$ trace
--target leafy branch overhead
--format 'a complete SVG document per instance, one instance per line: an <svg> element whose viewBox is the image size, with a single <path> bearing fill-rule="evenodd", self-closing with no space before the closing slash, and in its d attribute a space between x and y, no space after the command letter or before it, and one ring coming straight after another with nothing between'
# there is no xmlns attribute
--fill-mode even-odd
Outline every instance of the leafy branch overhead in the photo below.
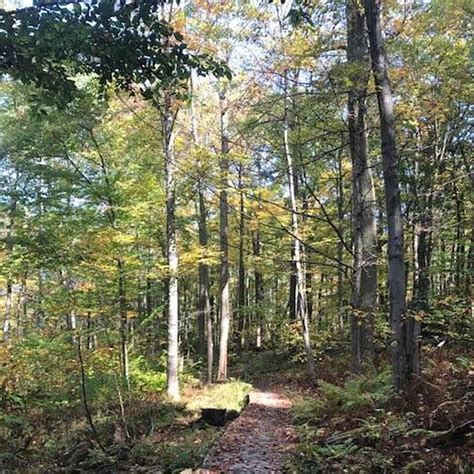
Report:
<svg viewBox="0 0 474 474"><path fill-rule="evenodd" d="M102 85L113 83L133 93L139 92L146 98L151 98L155 90L189 78L192 68L200 75L211 74L230 77L230 71L225 65L205 54L197 54L189 51L181 33L173 28L162 16L162 2L143 0L136 2L117 2L113 0L92 0L90 4L76 3L68 5L54 5L43 8L32 7L10 12L0 11L0 72L27 83L33 83L56 94L64 100L69 100L77 90L74 75L80 73L96 74Z"/></svg>

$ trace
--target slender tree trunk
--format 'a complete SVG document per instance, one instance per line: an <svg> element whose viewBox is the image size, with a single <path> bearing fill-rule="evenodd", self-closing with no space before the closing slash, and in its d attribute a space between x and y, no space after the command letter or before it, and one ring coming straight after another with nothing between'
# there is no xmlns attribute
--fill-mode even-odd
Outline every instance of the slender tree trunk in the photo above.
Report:
<svg viewBox="0 0 474 474"><path fill-rule="evenodd" d="M258 221L257 222L257 226L253 233L252 239L253 253L255 260L255 308L256 330L256 346L258 350L261 346L263 333L263 310L264 286L263 275L260 269L261 248L260 235L260 231Z"/></svg>
<svg viewBox="0 0 474 474"><path fill-rule="evenodd" d="M212 323L209 327L210 313L211 311L209 297L209 267L207 263L200 261L199 266L199 280L198 313L197 323L198 331L198 354L203 357L206 355L206 330L212 329ZM208 240L207 223L207 213L205 199L204 174L202 167L202 163L198 160L198 181L197 185L198 197L198 209L199 219L198 223L199 231L199 244L203 252L207 253ZM195 75L192 73L190 82L191 104L191 118L192 134L195 147L199 147L198 119L193 95L195 82ZM210 362L210 372L212 375L212 359L208 358L208 366ZM210 351L207 351L208 356Z"/></svg>
<svg viewBox="0 0 474 474"><path fill-rule="evenodd" d="M87 314L86 324L87 334L86 344L88 350L92 350L94 347L94 339L93 330L95 326L95 322L92 320L90 311Z"/></svg>
<svg viewBox="0 0 474 474"><path fill-rule="evenodd" d="M41 266L36 270L38 270L37 280L38 292L37 290L36 307L34 313L35 325L37 329L42 327L44 323L44 316L45 316L43 308L44 298L44 283L43 272ZM44 215L46 211L44 202L43 202L40 190L38 187L36 190L36 199L38 206L37 210L40 218ZM43 227L41 226L39 231L43 231Z"/></svg>
<svg viewBox="0 0 474 474"><path fill-rule="evenodd" d="M245 313L247 296L246 293L246 273L244 257L245 229L245 215L244 217L245 207L243 189L243 167L240 163L239 170L239 187L240 191L239 196L239 209L240 213L239 220L239 262L238 285L238 323L237 346L239 352L241 352L244 344L244 332L246 312Z"/></svg>
<svg viewBox="0 0 474 474"><path fill-rule="evenodd" d="M293 321L297 318L297 301L296 297L297 293L297 270L295 265L295 261L294 246L292 246L291 251L291 268L289 282L289 296L288 303L289 319Z"/></svg>
<svg viewBox="0 0 474 474"><path fill-rule="evenodd" d="M305 279L306 291L307 305L308 321L311 323L313 319L314 302L313 287L313 274L312 267L309 265L306 266ZM307 249L307 256L309 261L311 254L310 249Z"/></svg>
<svg viewBox="0 0 474 474"><path fill-rule="evenodd" d="M204 345L205 332L209 330L209 323L211 311L209 293L209 267L206 263L200 262L199 267L199 310L200 316L198 320L198 333L200 353L203 356L205 351ZM201 189L198 194L199 204L199 241L202 248L207 249L208 243L208 237L206 221L207 215L203 190ZM211 363L211 370L212 368L212 361L208 360L208 364Z"/></svg>
<svg viewBox="0 0 474 474"><path fill-rule="evenodd" d="M289 140L289 129L290 131L288 112L288 101L287 72L285 72L284 81L284 99L285 103L284 120L284 150L287 163L288 175L289 192L291 208L291 225L293 237L293 260L296 271L296 280L295 297L297 316L301 320L304 346L307 360L308 372L310 377L315 381L316 375L310 339L307 309L305 281L305 277L301 260L302 252L302 248L300 240L300 235L298 217L298 210L294 176L294 169Z"/></svg>
<svg viewBox="0 0 474 474"><path fill-rule="evenodd" d="M324 311L323 302L323 288L325 281L325 274L321 272L320 279L320 283L318 288L317 297L317 325L319 330L322 326L322 322L325 310Z"/></svg>
<svg viewBox="0 0 474 474"><path fill-rule="evenodd" d="M290 320L293 321L298 318L298 301L297 297L298 291L298 271L296 263L295 252L295 247L294 244L291 248L291 267L289 285L289 297L288 301L289 315ZM293 183L293 187L295 195L295 199L297 199L298 193L298 182L297 171L293 166L293 175L288 179L291 179ZM288 138L291 129L291 125L288 119L288 133L287 131ZM291 149L288 141L288 151L291 157Z"/></svg>
<svg viewBox="0 0 474 474"><path fill-rule="evenodd" d="M27 290L28 292L27 283L27 278L28 274L26 271L22 276L21 280L21 284L19 296L18 321L17 330L19 337L25 334L27 330L28 320L28 297Z"/></svg>
<svg viewBox="0 0 474 474"><path fill-rule="evenodd" d="M213 379L213 373L214 351L214 345L215 347L214 338L215 336L213 326L214 321L216 321L215 314L215 308L214 297L210 296L209 300L210 304L210 311L209 316L206 322L207 332L207 355L208 367L207 365L208 373L208 383L212 383Z"/></svg>
<svg viewBox="0 0 474 474"><path fill-rule="evenodd" d="M214 354L213 331L212 308L210 304L210 298L208 298L209 306L209 310L207 314L205 323L206 323L207 350L207 382L210 384L213 380L213 362Z"/></svg>
<svg viewBox="0 0 474 474"><path fill-rule="evenodd" d="M228 219L228 212L229 214L227 192L228 182L229 164L228 160L229 146L228 114L225 89L220 89L219 95L221 126L221 146L220 169L220 259L220 273L219 290L220 296L219 301L220 331L219 356L217 380L222 381L227 379L228 349L228 344L231 318L230 309L230 290L229 286L230 282L228 242L229 238Z"/></svg>
<svg viewBox="0 0 474 474"><path fill-rule="evenodd" d="M384 183L388 230L389 286L390 318L394 339L393 362L393 376L395 386L400 389L406 386L412 373L418 373L418 342L416 338L417 331L414 318L406 318L406 286L404 257L403 223L401 209L397 151L395 137L395 123L393 107L393 99L388 74L388 70L384 51L380 16L381 0L364 0L365 9L369 38L371 61L379 108Z"/></svg>
<svg viewBox="0 0 474 474"><path fill-rule="evenodd" d="M423 210L418 222L415 225L415 273L413 297L414 305L415 309L426 311L429 306L429 297L430 281L428 272L431 260L432 221L430 203L425 211Z"/></svg>
<svg viewBox="0 0 474 474"><path fill-rule="evenodd" d="M210 286L209 265L201 261L199 265L198 331L199 353L203 356L206 349L207 359L207 379L208 383L212 383L213 375L213 336L212 315L210 297ZM202 249L206 252L208 244L207 219L207 213L205 201L204 176L204 171L199 169L198 195L199 219L199 242ZM197 124L197 115L193 98L194 75L191 75L191 118L193 138L195 145L199 146L199 136ZM203 165L198 162L198 166Z"/></svg>
<svg viewBox="0 0 474 474"><path fill-rule="evenodd" d="M337 212L339 224L338 229L340 237L337 244L337 257L339 262L343 262L343 248L344 228L344 198L343 173L342 148L338 151L337 162L338 167L337 186ZM343 277L344 275L342 266L339 264L337 275L337 300L338 304L339 326L342 330L344 323L344 298Z"/></svg>
<svg viewBox="0 0 474 474"><path fill-rule="evenodd" d="M11 269L7 268L8 273L6 286L5 313L3 325L3 341L7 343L10 338L10 331L13 302L13 284L11 274ZM7 231L6 242L6 247L8 262L11 263L13 248L14 228L16 207L17 203L16 198L13 197L9 210L9 214Z"/></svg>
<svg viewBox="0 0 474 474"><path fill-rule="evenodd" d="M453 187L455 200L456 218L456 231L455 244L456 242L455 260L456 264L454 269L455 277L454 279L456 292L462 293L462 282L463 278L465 261L464 226L464 206L463 208L464 196L458 189L454 181Z"/></svg>
<svg viewBox="0 0 474 474"><path fill-rule="evenodd" d="M304 266L305 283L307 314L308 321L311 322L313 315L313 287L312 283L313 275L312 266L307 263ZM309 197L307 193L304 194L302 206L303 205L303 223L305 226L308 218L309 204ZM311 249L307 247L306 252L306 260L311 260ZM307 178L305 176L304 180L305 184L307 182ZM302 158L300 155L300 161Z"/></svg>
<svg viewBox="0 0 474 474"><path fill-rule="evenodd" d="M11 321L12 303L13 296L12 287L12 282L10 278L8 278L6 286L5 312L4 320L3 325L3 342L8 342L10 338L10 325Z"/></svg>
<svg viewBox="0 0 474 474"><path fill-rule="evenodd" d="M22 315L21 311L22 301L22 294L23 290L22 287L22 283L21 283L18 291L16 301L14 315L15 318L16 334L19 338L21 336L22 328Z"/></svg>
<svg viewBox="0 0 474 474"><path fill-rule="evenodd" d="M465 295L471 302L471 309L474 314L474 286L472 280L474 273L474 212L470 211L470 229L469 250L467 256L467 264L465 280ZM470 179L471 189L474 189L474 176Z"/></svg>
<svg viewBox="0 0 474 474"><path fill-rule="evenodd" d="M146 285L145 306L146 314L149 318L151 316L154 308L153 299L153 283L150 277L148 276L147 275L146 281Z"/></svg>
<svg viewBox="0 0 474 474"><path fill-rule="evenodd" d="M413 240L414 254L413 263L414 269L412 306L415 311L428 311L429 305L429 295L431 284L429 270L431 263L433 231L433 185L434 179L431 164L431 156L428 156L430 165L420 168L423 162L422 157L415 162L415 173L413 187L413 192L415 200L414 236ZM435 143L435 162L439 163L440 156L437 145ZM418 147L421 148L421 142Z"/></svg>
<svg viewBox="0 0 474 474"><path fill-rule="evenodd" d="M168 350L167 373L167 395L174 400L178 400L180 395L179 388L179 310L178 285L178 260L176 210L176 160L174 150L174 120L170 93L165 91L164 105L162 115L164 138L164 146L166 181L166 216L167 238L166 246L169 276L168 283Z"/></svg>
<svg viewBox="0 0 474 474"><path fill-rule="evenodd" d="M347 0L347 60L354 69L352 84L348 99L350 147L352 164L352 192L354 259L354 278L352 300L351 334L352 356L352 371L360 372L363 359L372 357L372 332L374 314L377 303L377 250L378 244L376 218L376 197L368 155L367 127L366 123L367 111L366 97L369 74L369 61L363 14L356 0Z"/></svg>
<svg viewBox="0 0 474 474"><path fill-rule="evenodd" d="M128 387L129 385L129 368L128 345L128 331L129 333L127 314L127 306L125 288L125 284L124 265L122 259L118 259L117 262L118 284L118 297L120 321L120 348L122 376Z"/></svg>

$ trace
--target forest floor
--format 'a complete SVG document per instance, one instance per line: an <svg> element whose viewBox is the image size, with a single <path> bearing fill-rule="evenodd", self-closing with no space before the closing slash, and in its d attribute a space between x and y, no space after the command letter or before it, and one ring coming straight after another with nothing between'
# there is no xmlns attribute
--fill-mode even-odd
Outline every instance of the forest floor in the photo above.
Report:
<svg viewBox="0 0 474 474"><path fill-rule="evenodd" d="M236 376L251 383L255 389L250 396L250 403L238 418L219 434L203 463L200 473L231 472L286 472L311 473L340 472L467 473L474 464L473 411L473 365L468 353L456 350L425 349L423 375L414 381L412 389L402 396L393 391L385 361L381 361L381 368L358 377L350 376L347 370L347 361L340 357L321 357L319 368L321 380L316 387L310 383L301 364L295 364L270 351L243 358L235 371Z"/></svg>
<svg viewBox="0 0 474 474"><path fill-rule="evenodd" d="M424 349L422 377L416 380L411 390L402 396L393 392L387 360L382 356L374 368L357 377L348 372L348 357L338 353L318 357L319 384L310 384L303 363L293 360L290 353L269 351L243 353L231 361L231 378L228 382L208 385L191 378L184 384L181 404L171 403L160 393L143 393L126 400L123 406L124 416L120 416L120 404L112 398L105 403L91 397L96 434L91 433L80 402L68 407L41 398L35 405L32 398L14 406L11 400L0 418L0 471L13 472L156 472L170 473L193 472L296 472L301 473L350 472L465 473L474 463L472 425L474 418L474 369L471 351L445 347ZM223 427L210 425L200 418L202 408L226 409L234 413L240 411L249 393L250 402L236 419Z"/></svg>

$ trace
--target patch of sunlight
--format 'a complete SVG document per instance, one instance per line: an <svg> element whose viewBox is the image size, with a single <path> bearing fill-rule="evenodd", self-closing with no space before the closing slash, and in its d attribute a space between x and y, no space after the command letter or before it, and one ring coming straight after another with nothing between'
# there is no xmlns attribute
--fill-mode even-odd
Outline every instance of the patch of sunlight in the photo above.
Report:
<svg viewBox="0 0 474 474"><path fill-rule="evenodd" d="M239 380L229 380L228 382L220 383L207 386L197 390L193 389L186 393L184 399L189 410L197 411L203 408L223 408L240 411L244 405L246 396L252 391L252 385Z"/></svg>

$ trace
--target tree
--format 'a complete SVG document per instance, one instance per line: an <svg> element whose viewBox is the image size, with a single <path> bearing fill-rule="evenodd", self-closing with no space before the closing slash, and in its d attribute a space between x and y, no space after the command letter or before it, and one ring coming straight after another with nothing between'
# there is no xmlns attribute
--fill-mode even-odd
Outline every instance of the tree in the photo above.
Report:
<svg viewBox="0 0 474 474"><path fill-rule="evenodd" d="M395 386L400 389L406 386L411 375L419 373L419 362L418 345L419 323L413 318L406 317L406 288L403 221L401 207L397 149L396 145L394 108L383 41L380 15L381 5L381 0L365 0L364 4L369 38L371 61L378 102L380 121L381 147L383 166L385 197L388 227L389 290L390 318L394 338L393 361L393 376Z"/></svg>
<svg viewBox="0 0 474 474"><path fill-rule="evenodd" d="M288 182L288 186L291 209L291 229L293 240L293 250L292 254L296 275L295 295L294 297L298 319L301 321L303 338L309 374L312 379L316 377L309 330L305 284L305 278L302 263L302 249L301 244L298 217L298 207L296 198L294 165L289 142L289 127L288 84L288 71L284 72L284 121L283 130L284 152L287 162Z"/></svg>
<svg viewBox="0 0 474 474"><path fill-rule="evenodd" d="M220 265L219 288L219 303L220 333L219 356L217 380L222 381L227 379L228 351L228 344L231 319L230 304L230 285L229 258L229 231L228 218L229 210L227 193L228 183L229 163L228 159L229 149L229 138L228 109L225 86L219 90L220 120L221 146L221 153L219 161L220 171L219 213L220 219L219 235L220 237Z"/></svg>
<svg viewBox="0 0 474 474"><path fill-rule="evenodd" d="M179 363L179 341L178 337L179 321L178 278L178 261L176 215L176 160L174 152L174 125L176 113L173 109L170 91L165 91L162 112L162 123L164 139L163 143L165 160L166 184L166 251L169 275L168 284L168 348L167 371L167 393L174 400L179 400L179 383L178 379Z"/></svg>
<svg viewBox="0 0 474 474"><path fill-rule="evenodd" d="M167 216L167 255L170 273L168 311L168 392L172 399L179 398L178 371L178 286L177 274L178 264L175 213L175 175L176 165L173 152L173 117L171 107L170 88L189 77L191 68L196 68L201 74L218 64L201 55L201 60L185 51L185 47L181 42L184 37L161 18L160 5L147 1L124 5L117 9L112 1L77 4L71 9L59 6L48 8L43 13L34 7L0 15L0 45L1 71L10 73L16 78L55 91L55 98L59 101L69 101L78 91L76 84L69 76L68 72L71 65L78 72L96 73L104 86L115 81L122 88L132 91L137 82L144 99L154 100L157 90L164 89L163 123L164 151L166 164ZM119 302L124 374L128 379L126 334L127 330L122 264L117 259L119 272ZM217 67L215 73L227 72L226 68ZM37 30L39 34L31 36L30 30ZM42 50L42 55L38 57L37 50Z"/></svg>
<svg viewBox="0 0 474 474"><path fill-rule="evenodd" d="M197 199L199 238L199 244L204 254L203 258L199 263L199 284L198 307L198 353L202 356L206 355L208 364L207 377L208 382L211 383L213 374L213 349L212 326L210 298L210 279L209 275L210 271L208 263L204 260L207 258L208 247L207 212L205 198L205 179L204 164L201 159L197 159L197 191L198 195ZM197 114L194 97L195 90L194 85L195 81L191 75L190 79L191 107L190 105L191 118L190 116L193 141L195 145L197 155L203 151L200 148L198 126Z"/></svg>
<svg viewBox="0 0 474 474"><path fill-rule="evenodd" d="M349 93L348 106L349 135L352 166L352 209L354 253L354 269L352 303L353 309L351 328L352 352L352 367L355 372L359 372L364 358L371 355L372 345L373 318L377 302L377 245L376 202L374 185L368 155L367 128L367 85L369 77L369 65L363 13L355 0L348 0L346 5L347 23L347 58L351 76L351 89Z"/></svg>

